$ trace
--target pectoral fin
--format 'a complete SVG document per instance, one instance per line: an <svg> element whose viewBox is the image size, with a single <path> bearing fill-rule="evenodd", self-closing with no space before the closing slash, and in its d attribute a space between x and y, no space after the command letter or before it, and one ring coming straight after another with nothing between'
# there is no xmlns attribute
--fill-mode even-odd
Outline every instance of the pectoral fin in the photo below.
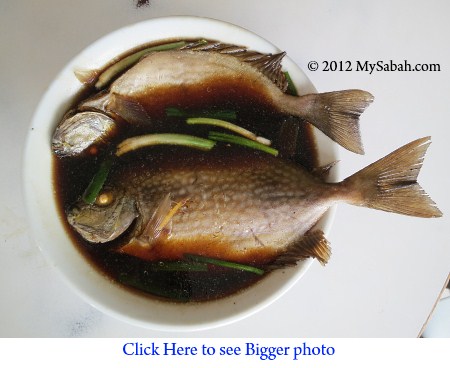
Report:
<svg viewBox="0 0 450 368"><path fill-rule="evenodd" d="M151 124L151 119L146 110L137 100L120 95L116 93L111 93L110 100L108 105L108 109L112 112L118 115L129 123L138 125L141 124Z"/></svg>
<svg viewBox="0 0 450 368"><path fill-rule="evenodd" d="M323 266L327 263L331 255L330 243L326 239L322 230L314 230L308 232L297 241L289 246L286 251L279 255L272 264L268 265L267 269L277 269L289 266L295 266L299 260L305 259L311 257L316 258Z"/></svg>

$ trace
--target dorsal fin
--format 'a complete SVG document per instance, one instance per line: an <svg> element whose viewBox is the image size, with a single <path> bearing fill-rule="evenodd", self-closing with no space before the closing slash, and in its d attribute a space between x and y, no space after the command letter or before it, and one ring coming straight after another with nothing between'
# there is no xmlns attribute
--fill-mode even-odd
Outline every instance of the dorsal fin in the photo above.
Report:
<svg viewBox="0 0 450 368"><path fill-rule="evenodd" d="M181 50L187 50L209 52L216 52L222 54L230 55L239 59L244 62L249 64L259 71L268 78L284 92L286 91L288 84L286 77L282 70L281 65L282 60L286 53L282 52L274 54L267 54L249 50L246 47L223 43L210 41L201 40L201 41L190 43L180 49Z"/></svg>

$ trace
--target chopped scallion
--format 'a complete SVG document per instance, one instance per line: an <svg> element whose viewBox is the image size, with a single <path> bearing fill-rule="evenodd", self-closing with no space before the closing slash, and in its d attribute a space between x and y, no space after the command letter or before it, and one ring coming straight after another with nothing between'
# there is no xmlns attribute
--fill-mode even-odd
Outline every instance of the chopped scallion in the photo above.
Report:
<svg viewBox="0 0 450 368"><path fill-rule="evenodd" d="M257 135L252 132L233 123L224 120L208 118L200 117L196 118L189 118L186 120L187 124L194 125L198 124L205 125L209 125L224 128L239 134L245 137L254 141L257 141L263 144L267 145L271 144L270 140L262 137L258 137Z"/></svg>
<svg viewBox="0 0 450 368"><path fill-rule="evenodd" d="M85 203L91 204L95 202L106 180L112 166L112 159L107 159L101 163L99 170L97 172L82 195L82 198Z"/></svg>
<svg viewBox="0 0 450 368"><path fill-rule="evenodd" d="M211 140L189 135L179 134L163 133L161 134L151 134L133 137L125 140L120 143L117 148L116 155L120 156L130 151L145 147L157 145L180 145L207 151L213 148L215 144L215 142Z"/></svg>
<svg viewBox="0 0 450 368"><path fill-rule="evenodd" d="M273 155L276 156L279 154L278 150L261 143L242 137L229 134L225 133L215 132L217 131L211 131L208 136L208 139L215 141L218 141L228 143L241 145L250 148L260 150Z"/></svg>
<svg viewBox="0 0 450 368"><path fill-rule="evenodd" d="M182 289L174 289L170 287L167 283L161 280L145 279L144 280L138 275L132 275L124 273L118 276L118 281L123 284L130 287L149 293L163 297L176 300L182 302L188 302L190 299L190 295L186 290Z"/></svg>
<svg viewBox="0 0 450 368"><path fill-rule="evenodd" d="M289 73L289 72L285 71L284 74L288 83L287 89L287 93L294 96L298 96L298 92L296 87Z"/></svg>
<svg viewBox="0 0 450 368"><path fill-rule="evenodd" d="M191 254L185 254L184 257L188 260L200 263L205 263L224 267L228 268L237 269L242 271L251 272L260 275L264 275L264 270L248 265L227 261L203 256Z"/></svg>

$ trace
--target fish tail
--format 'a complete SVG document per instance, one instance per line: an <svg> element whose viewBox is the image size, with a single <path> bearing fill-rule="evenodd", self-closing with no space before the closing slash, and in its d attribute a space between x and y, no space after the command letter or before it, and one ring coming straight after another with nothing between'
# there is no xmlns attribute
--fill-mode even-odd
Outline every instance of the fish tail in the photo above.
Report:
<svg viewBox="0 0 450 368"><path fill-rule="evenodd" d="M429 137L423 137L407 144L344 180L342 184L349 187L351 195L349 203L372 208L411 216L428 218L442 216L441 212L436 205L417 182L417 177L422 166L426 151L431 142Z"/></svg>
<svg viewBox="0 0 450 368"><path fill-rule="evenodd" d="M307 104L306 108L303 113L305 119L333 140L343 147L353 152L360 154L365 154L361 140L359 125L359 117L373 100L373 95L368 92L360 90L346 90L308 95L303 96L304 100Z"/></svg>

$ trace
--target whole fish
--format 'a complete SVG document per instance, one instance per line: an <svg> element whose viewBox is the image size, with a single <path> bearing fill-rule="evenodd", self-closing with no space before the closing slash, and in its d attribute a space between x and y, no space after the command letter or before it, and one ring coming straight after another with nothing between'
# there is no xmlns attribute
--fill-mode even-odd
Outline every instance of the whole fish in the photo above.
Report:
<svg viewBox="0 0 450 368"><path fill-rule="evenodd" d="M224 156L208 152L190 151L186 154L172 156L171 160L163 159L130 165L124 170L111 174L103 190L106 199L91 205L80 202L68 211L68 222L87 241L100 245L125 235L118 251L128 253L148 260L181 259L186 252L233 261L266 264L270 267L281 267L294 264L300 259L315 257L324 265L330 257L330 246L321 230L314 230L314 225L332 205L341 202L419 217L438 217L442 214L416 181L430 140L426 137L409 143L339 183L326 183L323 179L288 161L260 152L227 147L228 153Z"/></svg>
<svg viewBox="0 0 450 368"><path fill-rule="evenodd" d="M336 142L347 149L357 153L364 153L359 130L359 116L373 100L373 96L367 92L359 90L352 90L295 96L284 93L287 87L287 81L280 64L285 53L273 54L262 54L235 46L218 43L208 43L207 45L186 47L182 49L156 52L150 53L118 78L107 89L81 103L74 112L96 111L114 119L120 119L132 124L148 124L163 117L167 108L182 106L196 110L224 103L224 101L246 101L250 105L252 100L263 101L275 111L311 123ZM72 121L64 119L56 129L53 140L53 149L58 156L67 156L79 154L81 150L68 134ZM114 128L106 124L104 131L91 126L91 122L85 119L86 143L95 144L104 139Z"/></svg>

